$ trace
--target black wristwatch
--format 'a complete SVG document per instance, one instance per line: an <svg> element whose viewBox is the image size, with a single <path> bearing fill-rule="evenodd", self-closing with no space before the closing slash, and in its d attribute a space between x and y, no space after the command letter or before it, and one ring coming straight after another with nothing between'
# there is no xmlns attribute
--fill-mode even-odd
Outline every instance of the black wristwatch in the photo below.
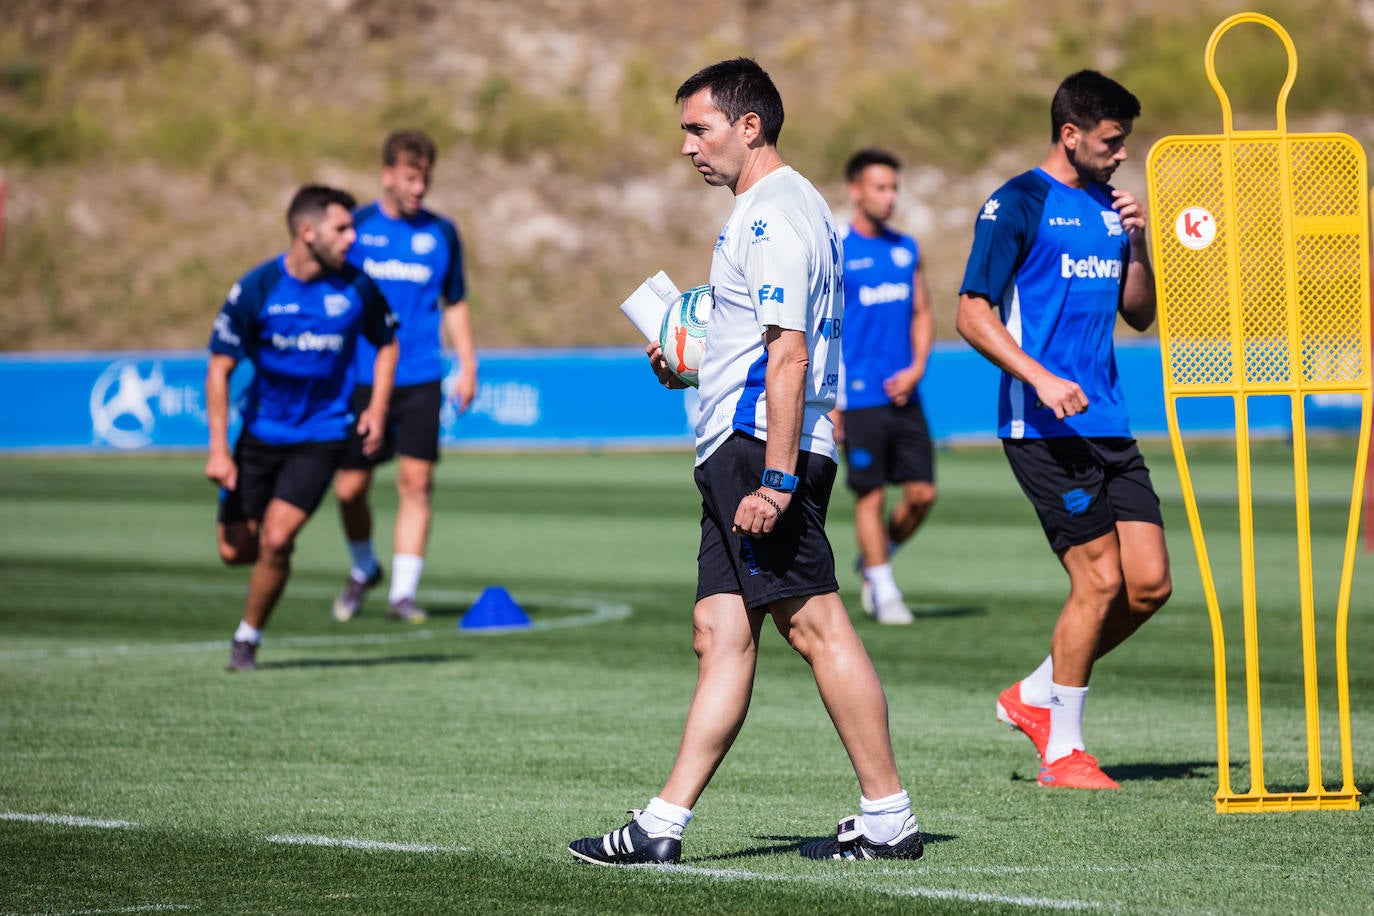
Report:
<svg viewBox="0 0 1374 916"><path fill-rule="evenodd" d="M762 477L762 486L784 493L793 493L797 489L798 479L797 475L788 474L780 470L771 468L764 471Z"/></svg>

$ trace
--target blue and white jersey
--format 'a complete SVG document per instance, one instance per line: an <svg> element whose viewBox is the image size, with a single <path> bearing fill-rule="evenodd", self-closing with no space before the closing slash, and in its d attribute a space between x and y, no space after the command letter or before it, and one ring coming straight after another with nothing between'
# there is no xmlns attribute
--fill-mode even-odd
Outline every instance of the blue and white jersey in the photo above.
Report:
<svg viewBox="0 0 1374 916"><path fill-rule="evenodd" d="M914 238L886 228L877 237L868 237L848 226L843 228L845 322L843 340L842 385L839 406L846 410L867 408L891 403L883 388L884 381L912 364L913 356L911 328L913 318L916 273L920 267L920 250Z"/></svg>
<svg viewBox="0 0 1374 916"><path fill-rule="evenodd" d="M411 385L439 381L445 373L440 330L442 304L462 301L466 294L461 245L455 224L443 217L423 209L412 219L391 219L375 201L354 213L357 240L348 253L348 261L366 272L381 288L399 323L397 337L400 349L394 384ZM372 384L375 348L362 341L356 357L359 383Z"/></svg>
<svg viewBox="0 0 1374 916"><path fill-rule="evenodd" d="M699 378L698 422L696 427L697 465L703 462L735 429L766 440L768 429L765 394L766 349L762 338L767 325L805 332L810 359L799 449L837 459L832 424L827 414L834 404L837 391L843 309L841 250L833 216L826 202L809 182L789 166L771 172L738 198L715 246L710 277L714 301Z"/></svg>
<svg viewBox="0 0 1374 916"><path fill-rule="evenodd" d="M393 340L394 318L377 285L351 265L310 282L299 281L287 272L283 254L253 269L232 287L215 320L209 342L210 353L253 362L254 372L243 415L244 428L263 441L275 445L344 440L354 419L349 403L353 387L352 368L358 341L364 338L381 347Z"/></svg>
<svg viewBox="0 0 1374 916"><path fill-rule="evenodd" d="M1113 334L1129 258L1129 240L1113 206L1110 187L1096 184L1083 189L1070 187L1037 168L1008 181L985 202L976 220L974 240L960 292L986 298L999 307L1001 319L1021 349L1055 375L1077 382L1088 399L1090 410L1059 421L1052 410L1039 403L1033 387L1003 372L1000 384L998 434L1000 438L1111 437L1131 435L1114 353Z"/></svg>

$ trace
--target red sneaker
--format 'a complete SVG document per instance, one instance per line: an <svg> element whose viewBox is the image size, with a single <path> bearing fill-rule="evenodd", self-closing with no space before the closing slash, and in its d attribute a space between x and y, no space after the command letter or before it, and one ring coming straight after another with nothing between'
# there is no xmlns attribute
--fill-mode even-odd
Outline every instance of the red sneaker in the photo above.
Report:
<svg viewBox="0 0 1374 916"><path fill-rule="evenodd" d="M1082 750L1074 750L1069 754L1050 763L1042 763L1039 770L1038 781L1039 785L1045 787L1091 789L1121 789L1120 785L1109 777L1098 767L1096 759Z"/></svg>
<svg viewBox="0 0 1374 916"><path fill-rule="evenodd" d="M1020 682L1018 681L1001 693L998 700L996 709L997 719L1015 730L1022 731L1032 742L1042 761L1050 735L1050 712L1048 708L1032 706L1023 702L1021 696Z"/></svg>

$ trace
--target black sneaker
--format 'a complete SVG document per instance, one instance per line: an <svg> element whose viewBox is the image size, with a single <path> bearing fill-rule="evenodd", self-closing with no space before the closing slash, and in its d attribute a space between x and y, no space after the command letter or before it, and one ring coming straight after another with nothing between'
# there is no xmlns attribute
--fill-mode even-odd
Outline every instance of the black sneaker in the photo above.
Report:
<svg viewBox="0 0 1374 916"><path fill-rule="evenodd" d="M640 812L632 809L629 823L601 837L590 837L576 840L569 845L569 850L575 857L589 863L601 865L673 864L678 863L681 853L681 837L668 834L650 835L634 820Z"/></svg>
<svg viewBox="0 0 1374 916"><path fill-rule="evenodd" d="M336 598L332 607L332 617L339 622L348 622L357 614L365 594L382 581L384 574L379 565L366 581L359 582L350 574L344 588Z"/></svg>
<svg viewBox="0 0 1374 916"><path fill-rule="evenodd" d="M856 815L839 822L836 839L817 840L803 845L800 850L800 855L805 858L818 860L837 859L841 860L892 859L917 860L923 855L923 842L914 814L908 817L897 837L889 843L874 843L862 834L862 816Z"/></svg>
<svg viewBox="0 0 1374 916"><path fill-rule="evenodd" d="M232 644L228 667L228 671L255 671L257 667L256 662L256 653L258 645L250 642L234 640Z"/></svg>

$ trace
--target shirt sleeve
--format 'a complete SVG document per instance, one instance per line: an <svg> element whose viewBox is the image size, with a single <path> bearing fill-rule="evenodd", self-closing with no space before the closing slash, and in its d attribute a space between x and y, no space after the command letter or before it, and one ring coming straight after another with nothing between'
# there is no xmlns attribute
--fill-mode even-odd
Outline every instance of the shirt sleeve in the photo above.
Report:
<svg viewBox="0 0 1374 916"><path fill-rule="evenodd" d="M806 331L808 327L807 307L810 291L810 259L813 249L802 236L793 221L776 208L761 208L750 226L745 227L745 244L744 270L746 286L754 303L757 320L761 329L771 325L788 330Z"/></svg>
<svg viewBox="0 0 1374 916"><path fill-rule="evenodd" d="M986 299L994 305L1000 305L1025 257L1033 238L1034 222L1034 202L1013 184L1005 185L984 203L975 222L974 238L960 292Z"/></svg>
<svg viewBox="0 0 1374 916"><path fill-rule="evenodd" d="M246 277L235 283L227 295L214 321L208 345L211 354L231 356L237 363L249 357L247 344L253 337L263 299L257 283L251 282L252 277Z"/></svg>
<svg viewBox="0 0 1374 916"><path fill-rule="evenodd" d="M443 296L446 303L451 304L463 301L467 296L462 243L455 224L446 220L441 223L450 253L447 270L443 284Z"/></svg>

